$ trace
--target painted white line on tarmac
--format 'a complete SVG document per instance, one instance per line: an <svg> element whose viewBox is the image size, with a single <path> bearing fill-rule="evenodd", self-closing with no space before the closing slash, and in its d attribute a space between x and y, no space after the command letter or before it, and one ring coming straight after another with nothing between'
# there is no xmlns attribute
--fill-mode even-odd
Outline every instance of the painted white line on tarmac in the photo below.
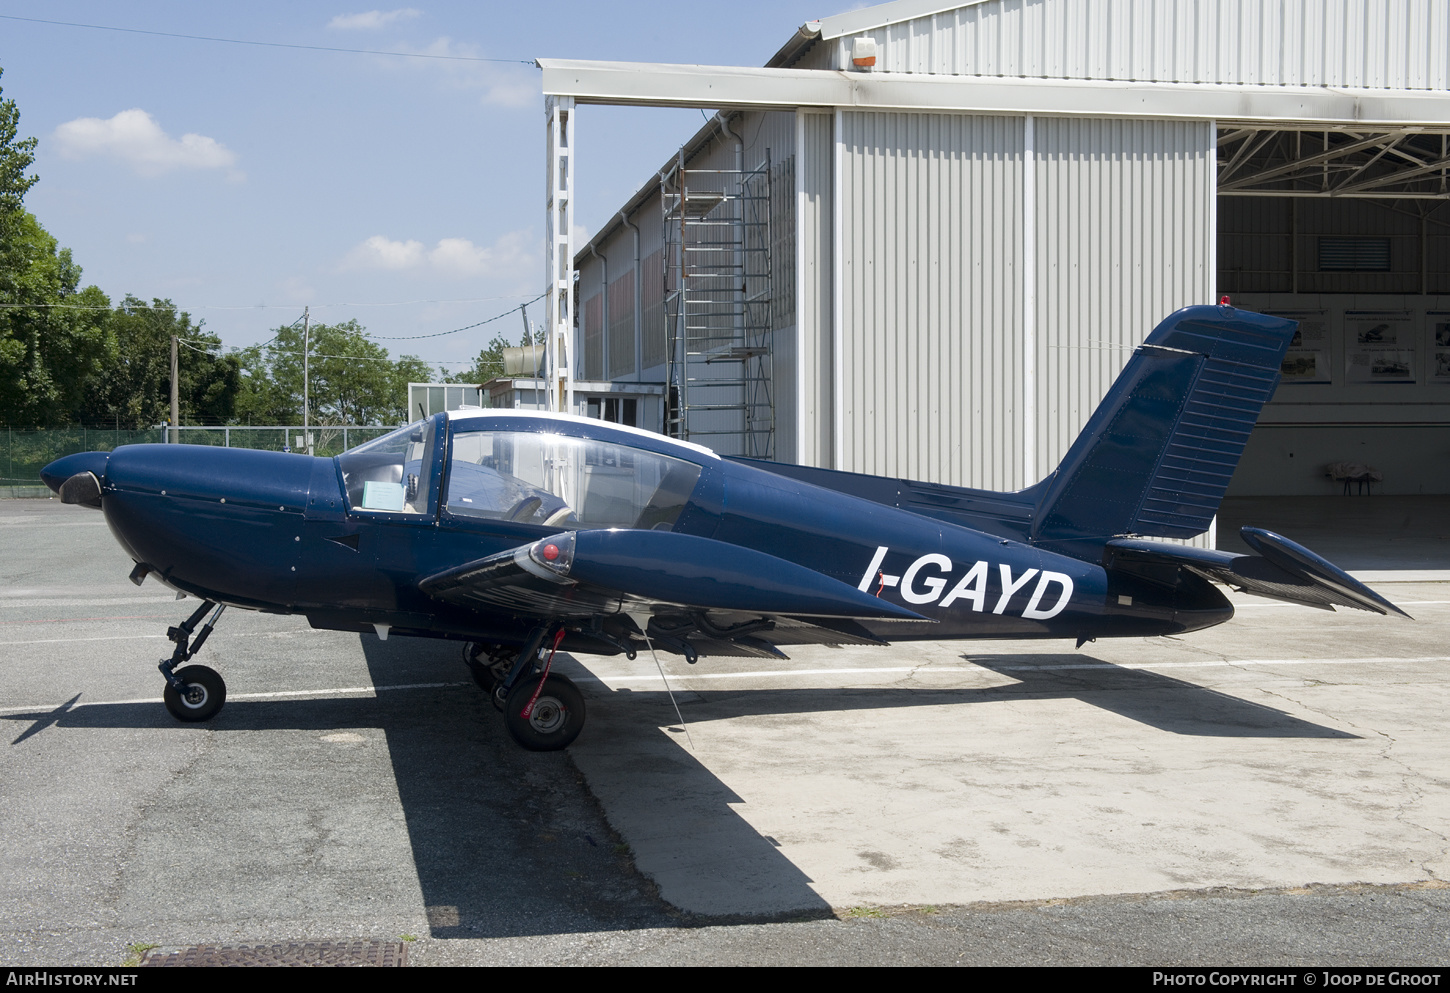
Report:
<svg viewBox="0 0 1450 993"><path fill-rule="evenodd" d="M1275 602L1268 603L1258 602L1251 603L1240 603L1234 604L1235 610L1258 609L1298 608L1305 605L1295 603ZM1450 604L1450 601L1401 601L1393 601L1398 606L1413 606ZM1341 613L1351 608L1344 608L1335 613Z"/></svg>
<svg viewBox="0 0 1450 993"><path fill-rule="evenodd" d="M15 517L5 516L0 518L0 526L68 527L107 527L107 522L103 520L99 521L62 521L38 520Z"/></svg>
<svg viewBox="0 0 1450 993"><path fill-rule="evenodd" d="M173 596L168 595L134 596L121 596L98 598L87 597L81 598L52 597L46 598L34 598L12 597L0 592L0 608L19 607L50 607L95 606L146 604L157 606L169 605L176 602Z"/></svg>
<svg viewBox="0 0 1450 993"><path fill-rule="evenodd" d="M118 640L144 640L155 639L168 640L165 634L140 634L136 635L102 636L93 637L31 640L0 641L0 649L10 646L19 645L48 644ZM286 638L296 635L334 633L347 634L351 632L335 632L322 629L304 628L288 631L246 632L227 632L227 638L261 637Z"/></svg>
<svg viewBox="0 0 1450 993"><path fill-rule="evenodd" d="M1214 660L1141 664L1077 663L1059 665L947 666L930 665L887 667L780 670L703 674L671 673L670 677L677 680L704 680L896 673L978 673L990 671L1139 670L1223 667L1417 663L1450 663L1450 656L1424 657L1368 657L1348 659L1278 659ZM374 687L360 686L321 689L229 694L228 700L259 700L293 698L325 698L372 697L381 692L469 686L471 681L390 685ZM628 683L659 683L658 676L601 676L580 673L575 680L609 684ZM110 706L155 703L157 696L119 700L78 702L71 709L89 706ZM0 714L55 711L61 704L0 708Z"/></svg>
<svg viewBox="0 0 1450 993"><path fill-rule="evenodd" d="M373 698L382 692L443 688L472 685L471 681L389 685L375 687L363 686L308 690L281 691L262 693L239 693L227 695L227 702L292 698ZM160 702L160 693L149 697L102 701L81 701L68 708L67 713L84 707L152 704ZM42 705L23 707L12 707L0 708L0 714L53 712L64 704Z"/></svg>
<svg viewBox="0 0 1450 993"><path fill-rule="evenodd" d="M1339 659L1287 659L1215 660L1151 663L1144 664L1089 662L1054 665L939 666L928 664L916 666L751 671L726 673L691 673L671 672L669 678L679 680L713 680L751 678L773 678L826 675L888 674L977 673L985 671L1012 671L1033 672L1079 670L1147 670L1255 666L1273 666L1450 662L1450 656L1428 657L1370 657ZM658 676L625 676L594 676L598 681L609 683L659 683Z"/></svg>

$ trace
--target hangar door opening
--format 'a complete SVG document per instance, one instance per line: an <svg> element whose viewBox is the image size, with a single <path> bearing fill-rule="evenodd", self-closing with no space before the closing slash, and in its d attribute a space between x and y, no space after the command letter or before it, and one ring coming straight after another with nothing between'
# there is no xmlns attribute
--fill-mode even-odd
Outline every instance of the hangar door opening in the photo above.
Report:
<svg viewBox="0 0 1450 993"><path fill-rule="evenodd" d="M1342 497L1345 493L1395 497L1450 495L1450 188L1450 128L1375 129L1251 126L1221 127L1218 134L1217 286L1239 307L1293 317L1302 327L1285 361L1281 385L1263 413L1228 492L1229 497Z"/></svg>

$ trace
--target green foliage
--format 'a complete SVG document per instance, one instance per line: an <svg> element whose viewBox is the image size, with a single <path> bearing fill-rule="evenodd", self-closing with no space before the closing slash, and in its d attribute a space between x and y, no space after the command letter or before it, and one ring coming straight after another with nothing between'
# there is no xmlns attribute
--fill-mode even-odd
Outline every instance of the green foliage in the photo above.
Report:
<svg viewBox="0 0 1450 993"><path fill-rule="evenodd" d="M18 131L19 111L13 100L0 100L0 215L13 214L22 210L24 194L39 180L35 175L26 176L25 171L33 162L37 140L33 137L17 141Z"/></svg>
<svg viewBox="0 0 1450 993"><path fill-rule="evenodd" d="M392 361L386 349L367 338L359 322L351 320L341 324L312 324L307 334L308 368L308 423L320 425L357 425L397 423L410 419L405 406L409 381L429 381L432 371L425 362L411 355ZM301 424L304 387L304 328L298 325L278 329L275 339L264 347L245 351L242 362L242 387L235 413L238 422L261 424Z"/></svg>
<svg viewBox="0 0 1450 993"><path fill-rule="evenodd" d="M22 210L7 216L0 245L0 420L15 425L54 426L74 421L87 391L116 356L116 341L109 322L110 301L96 286L79 289L81 270L67 249L59 249L56 239L43 229L34 216Z"/></svg>
<svg viewBox="0 0 1450 993"><path fill-rule="evenodd" d="M303 332L300 327L282 328L270 346L237 356L222 356L221 342L168 300L143 301L129 294L116 308L98 287L80 288L81 268L22 204L38 177L26 173L34 161L35 138L19 139L19 112L14 101L0 100L0 423L13 428L57 428L79 423L108 426L115 432L146 429L170 420L171 338L180 339L178 387L181 424L301 424L303 394ZM397 423L411 418L405 408L408 381L431 381L434 372L415 355L393 360L352 322L311 327L309 420L312 424L359 425Z"/></svg>
<svg viewBox="0 0 1450 993"><path fill-rule="evenodd" d="M480 385L505 374L503 349L514 346L503 337L496 335L479 354L472 368L450 381L472 383ZM542 346L545 340L545 331L540 327L531 335L526 330L522 335L519 343L520 347L532 344Z"/></svg>
<svg viewBox="0 0 1450 993"><path fill-rule="evenodd" d="M79 290L81 269L23 206L23 198L38 178L25 172L34 161L35 138L19 139L19 112L13 100L0 100L0 420L13 424L63 424L73 416L75 404L87 384L114 351L104 315L110 301L95 286Z"/></svg>
<svg viewBox="0 0 1450 993"><path fill-rule="evenodd" d="M178 384L180 424L225 424L233 417L241 387L241 362L236 356L219 356L220 338L205 331L184 312L178 312L171 300L153 299L150 304L129 294L108 316L116 354L90 387L79 419L91 424L112 424L139 429L170 421L170 361L172 336L178 337Z"/></svg>
<svg viewBox="0 0 1450 993"><path fill-rule="evenodd" d="M17 427L54 428L79 422L106 425L115 430L148 428L169 419L171 336L185 339L192 348L182 348L179 358L179 396L182 423L223 423L232 416L240 383L240 363L234 358L217 358L204 352L218 349L221 342L164 299L148 305L131 295L113 310L109 298L95 286L80 288L82 269L23 205L23 198L39 177L25 174L34 159L35 138L18 140L19 113L14 101L0 100L0 422Z"/></svg>

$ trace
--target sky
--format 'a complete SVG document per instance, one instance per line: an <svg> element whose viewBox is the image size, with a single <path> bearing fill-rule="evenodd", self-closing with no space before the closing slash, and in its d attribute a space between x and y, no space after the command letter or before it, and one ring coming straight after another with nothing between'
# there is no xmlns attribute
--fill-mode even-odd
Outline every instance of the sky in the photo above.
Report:
<svg viewBox="0 0 1450 993"><path fill-rule="evenodd" d="M392 352L465 369L497 330L513 341L523 334L517 307L543 291L544 120L538 57L760 66L805 22L865 5L847 0L737 0L720 6L683 2L441 2L403 8L270 0L229 5L161 0L0 0L0 88L20 107L20 136L39 140L27 206L114 302L127 295L169 299L234 348L257 343L310 309L313 321L357 321L378 339L437 334L513 311L512 315L478 329L414 341L379 341ZM576 113L576 220L584 235L595 232L705 120L699 110L585 107ZM17 20L12 17L281 44L496 59L492 62L412 58L221 43ZM542 301L529 314L542 322Z"/></svg>

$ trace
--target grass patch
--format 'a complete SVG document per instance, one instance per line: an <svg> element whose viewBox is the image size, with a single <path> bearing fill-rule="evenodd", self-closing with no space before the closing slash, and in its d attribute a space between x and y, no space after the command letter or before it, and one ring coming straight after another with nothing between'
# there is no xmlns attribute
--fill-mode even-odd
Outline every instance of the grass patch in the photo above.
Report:
<svg viewBox="0 0 1450 993"><path fill-rule="evenodd" d="M135 943L127 946L127 955L122 963L122 967L135 967L140 965L142 956L149 950L159 947L157 944Z"/></svg>

